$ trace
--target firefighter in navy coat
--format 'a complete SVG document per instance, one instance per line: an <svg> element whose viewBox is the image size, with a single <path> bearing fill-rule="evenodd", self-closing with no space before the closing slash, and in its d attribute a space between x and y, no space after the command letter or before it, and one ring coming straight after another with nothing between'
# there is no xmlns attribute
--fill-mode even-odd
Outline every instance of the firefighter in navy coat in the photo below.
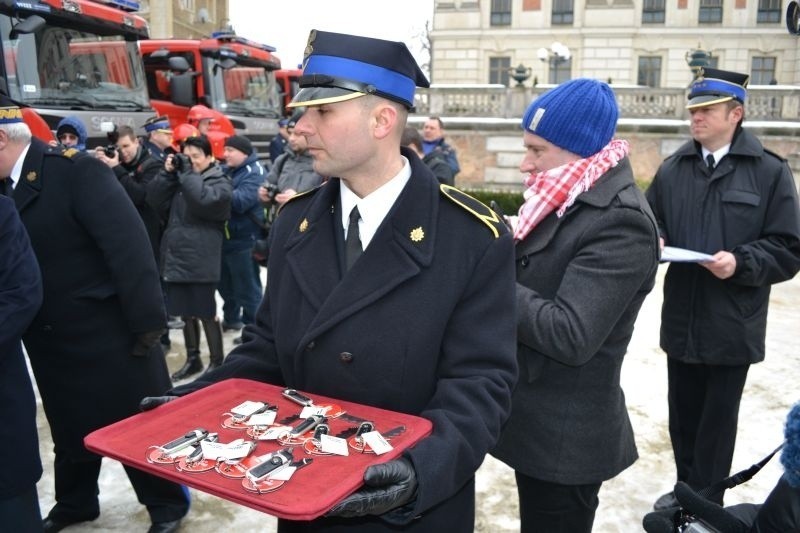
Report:
<svg viewBox="0 0 800 533"><path fill-rule="evenodd" d="M101 457L84 449L83 439L89 432L134 414L141 396L164 390L171 383L158 341L166 322L157 269L145 228L136 210L111 170L103 163L76 150L51 147L32 137L12 101L4 99L0 114L0 171L14 182L13 197L41 268L44 295L42 307L23 337L51 431L55 449L56 503L43 523L45 531L57 531L70 524L96 518L100 512L97 494ZM155 531L173 531L188 509L188 495L181 486L128 467L125 468L139 499L148 509Z"/></svg>
<svg viewBox="0 0 800 533"><path fill-rule="evenodd" d="M428 84L404 44L312 30L301 88L292 105L308 107L295 128L308 139L316 172L335 178L285 203L272 226L267 289L254 324L244 327L242 344L231 353L221 367L172 392L178 396L230 377L250 378L318 394L425 417L433 422L433 433L394 460L369 467L364 474L366 486L333 507L325 517L309 522L279 521L278 531L474 531L474 474L497 439L510 407L511 388L516 379L513 244L505 225L486 206L451 187L440 186L428 168L399 143L416 86ZM346 253L355 237L360 240L355 257ZM145 398L148 408L169 398Z"/></svg>

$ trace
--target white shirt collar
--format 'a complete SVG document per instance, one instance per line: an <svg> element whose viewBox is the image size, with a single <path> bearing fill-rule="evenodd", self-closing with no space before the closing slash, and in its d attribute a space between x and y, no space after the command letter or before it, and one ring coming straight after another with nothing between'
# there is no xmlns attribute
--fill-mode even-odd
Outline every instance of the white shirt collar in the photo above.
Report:
<svg viewBox="0 0 800 533"><path fill-rule="evenodd" d="M714 158L715 164L718 164L721 160L730 150L731 145L730 143L715 151L711 152L704 147L702 147L702 155L704 160L708 159L707 158L708 154L713 154Z"/></svg>
<svg viewBox="0 0 800 533"><path fill-rule="evenodd" d="M364 198L360 198L348 188L345 181L341 180L340 195L342 208L341 221L345 234L345 239L349 221L349 215L354 206L358 206L361 219L359 223L359 236L364 250L365 250L382 222L406 185L411 176L410 162L403 156L404 166L397 175Z"/></svg>
<svg viewBox="0 0 800 533"><path fill-rule="evenodd" d="M13 188L16 188L16 185L19 181L21 174L23 165L30 146L29 142L23 149L15 164L12 169L9 177L11 180Z"/></svg>

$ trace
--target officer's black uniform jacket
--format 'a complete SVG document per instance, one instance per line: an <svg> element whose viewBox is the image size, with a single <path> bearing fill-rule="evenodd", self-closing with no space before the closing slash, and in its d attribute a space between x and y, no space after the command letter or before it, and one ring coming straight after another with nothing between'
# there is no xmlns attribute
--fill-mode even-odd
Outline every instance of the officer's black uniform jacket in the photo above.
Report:
<svg viewBox="0 0 800 533"><path fill-rule="evenodd" d="M404 522L419 514L423 517L407 525L409 531L472 531L474 511L474 473L498 438L500 428L509 411L511 389L517 375L513 248L511 235L487 207L457 191L444 193L426 166L406 150L413 174L365 251L351 269L343 275L341 215L338 211L340 182L337 178L284 204L272 228L267 289L255 323L244 330L244 342L229 355L221 368L173 392L182 394L227 377L249 378L289 386L304 391L426 417L433 422L433 434L405 453L413 463L419 479L418 498L410 512L382 517ZM362 520L344 520L345 525L362 525L365 531L381 530L382 520L374 517Z"/></svg>
<svg viewBox="0 0 800 533"><path fill-rule="evenodd" d="M83 445L83 437L91 431L136 413L141 397L161 393L170 383L165 362L159 346L155 345L148 357L133 357L131 353L137 333L162 329L166 321L162 294L155 261L143 223L129 198L109 167L93 157L80 152L49 147L37 139L32 139L14 195L15 203L29 235L41 269L44 299L40 310L23 338L51 428L56 450L69 452L73 456L88 454Z"/></svg>
<svg viewBox="0 0 800 533"><path fill-rule="evenodd" d="M737 266L733 276L722 281L701 266L691 263L671 263L665 277L660 344L669 357L688 363L723 365L741 365L764 360L767 312L771 285L792 278L800 268L800 210L796 186L787 163L776 155L764 149L756 137L744 128L734 138L729 152L711 171L702 158L699 144L690 140L663 162L646 194L667 245L713 254L723 249L735 255Z"/></svg>

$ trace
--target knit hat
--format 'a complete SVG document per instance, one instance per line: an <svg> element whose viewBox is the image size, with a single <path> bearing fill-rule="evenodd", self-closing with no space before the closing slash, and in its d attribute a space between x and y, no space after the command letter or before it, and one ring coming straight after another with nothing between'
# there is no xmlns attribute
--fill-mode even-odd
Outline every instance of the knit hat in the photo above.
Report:
<svg viewBox="0 0 800 533"><path fill-rule="evenodd" d="M247 137L238 135L233 135L228 137L225 141L225 146L231 147L249 156L253 151L253 147L251 141Z"/></svg>
<svg viewBox="0 0 800 533"><path fill-rule="evenodd" d="M56 132L56 137L59 138L63 135L69 133L74 135L74 136L79 138L80 136L77 130L73 125L69 124L63 124L59 126Z"/></svg>
<svg viewBox="0 0 800 533"><path fill-rule="evenodd" d="M540 137L561 148L585 158L597 153L611 141L615 132L619 112L613 91L606 83L586 78L577 78L564 83L542 94L531 103L525 112L522 123L523 129Z"/></svg>

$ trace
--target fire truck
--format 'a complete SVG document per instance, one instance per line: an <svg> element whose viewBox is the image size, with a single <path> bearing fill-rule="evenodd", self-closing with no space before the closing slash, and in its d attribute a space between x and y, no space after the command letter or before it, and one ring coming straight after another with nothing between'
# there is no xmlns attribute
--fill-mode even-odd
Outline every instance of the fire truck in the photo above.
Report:
<svg viewBox="0 0 800 533"><path fill-rule="evenodd" d="M0 43L3 60L0 66L0 91L28 109L23 109L26 119L36 136L48 140L62 118L69 115L79 117L86 125L89 136L87 147L108 144L108 123L139 128L156 111L150 106L143 66L138 47L138 40L148 38L147 21L132 12L139 9L138 3L130 0L1 0L0 5Z"/></svg>
<svg viewBox="0 0 800 533"><path fill-rule="evenodd" d="M161 115L168 115L173 126L187 121L187 115L192 105L201 104L211 109L216 114L210 128L248 136L261 159L269 159L269 143L278 131L277 122L282 113L281 95L274 73L281 67L280 59L273 54L275 48L240 37L230 32L218 32L205 39L161 39L143 40L140 44L151 104Z"/></svg>
<svg viewBox="0 0 800 533"><path fill-rule="evenodd" d="M276 71L276 78L279 85L283 100L284 110L299 90L299 85L298 81L302 74L302 69L298 68L296 69L283 69Z"/></svg>

